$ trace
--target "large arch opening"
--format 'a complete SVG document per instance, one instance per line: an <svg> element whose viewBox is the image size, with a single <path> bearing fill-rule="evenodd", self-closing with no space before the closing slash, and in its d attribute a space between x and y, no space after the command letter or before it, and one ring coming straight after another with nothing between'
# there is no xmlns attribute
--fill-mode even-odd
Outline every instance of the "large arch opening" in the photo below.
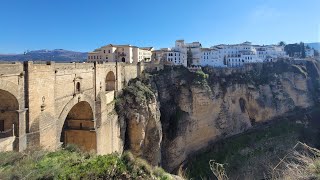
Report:
<svg viewBox="0 0 320 180"><path fill-rule="evenodd" d="M5 138L13 136L19 137L19 115L17 111L19 109L19 105L18 101L15 96L7 91L3 90L0 89L0 138Z"/></svg>
<svg viewBox="0 0 320 180"><path fill-rule="evenodd" d="M69 144L73 144L78 146L81 149L85 151L96 151L96 133L94 127L94 121L92 108L88 102L82 101L73 106L71 110L69 112L65 120L62 131L60 141L64 143L63 144L64 147Z"/></svg>
<svg viewBox="0 0 320 180"><path fill-rule="evenodd" d="M115 90L116 81L114 73L111 71L109 73L108 71L108 75L107 73L105 84L106 82L106 91L111 91Z"/></svg>

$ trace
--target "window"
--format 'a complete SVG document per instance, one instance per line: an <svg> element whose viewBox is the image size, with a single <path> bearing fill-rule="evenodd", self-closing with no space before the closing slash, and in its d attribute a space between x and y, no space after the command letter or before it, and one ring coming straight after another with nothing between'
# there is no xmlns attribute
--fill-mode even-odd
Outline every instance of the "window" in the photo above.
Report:
<svg viewBox="0 0 320 180"><path fill-rule="evenodd" d="M105 49L104 52L105 53L106 53Z"/></svg>
<svg viewBox="0 0 320 180"><path fill-rule="evenodd" d="M88 56L88 59L90 59L90 56Z"/></svg>
<svg viewBox="0 0 320 180"><path fill-rule="evenodd" d="M76 92L79 93L80 93L80 82L77 82L76 85Z"/></svg>
<svg viewBox="0 0 320 180"><path fill-rule="evenodd" d="M0 120L0 132L3 131L4 131L4 120Z"/></svg>
<svg viewBox="0 0 320 180"><path fill-rule="evenodd" d="M108 49L108 53L111 53L110 49L109 51Z"/></svg>
<svg viewBox="0 0 320 180"><path fill-rule="evenodd" d="M108 59L108 56L106 56L106 59Z"/></svg>

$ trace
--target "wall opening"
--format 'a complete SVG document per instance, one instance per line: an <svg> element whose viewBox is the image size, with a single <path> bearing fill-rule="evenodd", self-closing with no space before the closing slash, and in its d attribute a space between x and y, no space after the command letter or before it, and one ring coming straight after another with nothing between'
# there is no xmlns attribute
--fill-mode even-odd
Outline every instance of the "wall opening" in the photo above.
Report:
<svg viewBox="0 0 320 180"><path fill-rule="evenodd" d="M81 91L80 87L81 88L80 86L80 82L77 82L76 85L76 93L80 93L80 89Z"/></svg>
<svg viewBox="0 0 320 180"><path fill-rule="evenodd" d="M106 89L105 87L106 91L111 91L115 90L116 81L114 73L112 71L108 72L108 73L106 77L105 83L106 87Z"/></svg>
<svg viewBox="0 0 320 180"><path fill-rule="evenodd" d="M0 138L5 138L13 136L19 137L19 115L17 111L19 109L19 105L17 100L15 96L8 92L3 90L0 90Z"/></svg>
<svg viewBox="0 0 320 180"><path fill-rule="evenodd" d="M123 56L122 58L122 62L125 62L125 58Z"/></svg>
<svg viewBox="0 0 320 180"><path fill-rule="evenodd" d="M85 151L96 151L96 134L94 126L94 123L93 112L89 103L84 101L78 103L74 106L72 108L68 114L65 120L62 131L60 141L64 143L63 144L64 147L69 144L73 144L77 146L81 149Z"/></svg>
<svg viewBox="0 0 320 180"><path fill-rule="evenodd" d="M239 101L240 108L243 114L244 113L246 112L246 101L242 98L240 98Z"/></svg>

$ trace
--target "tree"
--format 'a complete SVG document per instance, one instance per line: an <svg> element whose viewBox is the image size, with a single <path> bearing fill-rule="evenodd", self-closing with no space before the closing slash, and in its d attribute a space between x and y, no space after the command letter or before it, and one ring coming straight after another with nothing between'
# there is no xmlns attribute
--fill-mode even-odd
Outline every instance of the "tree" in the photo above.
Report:
<svg viewBox="0 0 320 180"><path fill-rule="evenodd" d="M193 57L191 49L192 48L188 48L187 53L187 66L190 67L193 63Z"/></svg>
<svg viewBox="0 0 320 180"><path fill-rule="evenodd" d="M301 52L301 56L302 58L306 58L306 52L305 47L303 42L300 43Z"/></svg>
<svg viewBox="0 0 320 180"><path fill-rule="evenodd" d="M224 57L224 62L223 60L225 66L226 64L227 66L227 59L225 55Z"/></svg>
<svg viewBox="0 0 320 180"><path fill-rule="evenodd" d="M303 42L302 41L299 45L298 43L292 44L287 44L284 49L289 56L292 57L298 57L305 58L306 56L306 52L305 47Z"/></svg>
<svg viewBox="0 0 320 180"><path fill-rule="evenodd" d="M287 44L283 41L280 41L278 45L281 46L285 46Z"/></svg>

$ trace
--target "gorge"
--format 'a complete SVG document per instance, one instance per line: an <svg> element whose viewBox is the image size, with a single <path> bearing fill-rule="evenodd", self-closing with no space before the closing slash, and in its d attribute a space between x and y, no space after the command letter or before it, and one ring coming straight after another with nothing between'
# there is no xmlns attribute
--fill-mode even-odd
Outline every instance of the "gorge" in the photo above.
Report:
<svg viewBox="0 0 320 180"><path fill-rule="evenodd" d="M187 69L182 67L166 67L161 71L145 73L143 77L131 80L116 103L120 121L122 138L125 142L125 149L131 150L134 155L144 158L153 165L161 165L165 170L172 172L191 156L201 150L213 145L216 141L241 133L277 118L282 117L299 110L312 108L319 103L319 63L315 61L288 61L280 60L274 63L250 64L242 68L224 69L206 67L201 71L191 72Z"/></svg>

